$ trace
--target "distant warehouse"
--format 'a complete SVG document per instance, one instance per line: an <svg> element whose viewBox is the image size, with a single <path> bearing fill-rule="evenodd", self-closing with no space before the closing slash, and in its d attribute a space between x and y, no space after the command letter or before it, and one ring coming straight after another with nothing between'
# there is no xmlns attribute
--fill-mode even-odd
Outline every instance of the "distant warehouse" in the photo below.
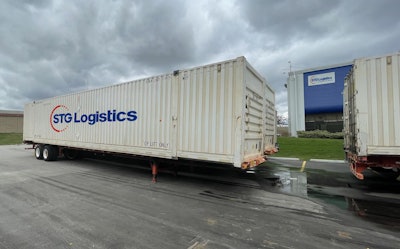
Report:
<svg viewBox="0 0 400 249"><path fill-rule="evenodd" d="M343 98L342 94L344 87L344 79L352 67L352 62L328 66L308 69L292 72L290 71L287 84L288 98L288 116L289 132L291 136L297 136L297 131L326 130L330 132L339 132L343 130Z"/></svg>
<svg viewBox="0 0 400 249"><path fill-rule="evenodd" d="M23 129L23 111L10 111L0 110L0 133L22 133Z"/></svg>

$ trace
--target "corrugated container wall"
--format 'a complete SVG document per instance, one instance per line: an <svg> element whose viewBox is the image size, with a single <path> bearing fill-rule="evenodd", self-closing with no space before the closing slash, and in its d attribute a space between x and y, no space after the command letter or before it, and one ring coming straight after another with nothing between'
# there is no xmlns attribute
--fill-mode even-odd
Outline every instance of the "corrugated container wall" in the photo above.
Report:
<svg viewBox="0 0 400 249"><path fill-rule="evenodd" d="M90 149L127 153L143 154L142 148L146 147L146 154L155 154L165 157L170 157L172 122L173 110L172 106L177 100L176 89L173 90L172 75L164 75L135 81L130 83L121 84L39 101L29 104L33 109L33 113L26 115L27 121L24 132L24 140L28 140L29 129L33 132L34 142ZM115 113L121 113L136 112L137 120L133 121L126 121L127 115L120 114L119 121ZM89 121L89 115L103 113L107 114L106 120ZM69 121L70 117L64 116L68 113L72 114L72 121ZM30 116L34 121L28 120Z"/></svg>
<svg viewBox="0 0 400 249"><path fill-rule="evenodd" d="M243 56L236 59L162 75L97 89L39 101L26 105L26 111L32 109L28 114L24 129L24 140L72 147L167 158L184 158L229 163L239 167L244 161L262 155L266 142L274 144L276 140L275 96L273 91L263 78L251 67ZM69 116L61 116L71 113L71 121Z"/></svg>
<svg viewBox="0 0 400 249"><path fill-rule="evenodd" d="M398 128L400 123L400 53L385 56L370 58L364 58L355 60L354 66L350 74L346 77L344 95L344 115L345 137L345 149L360 156L375 155L400 155L400 129Z"/></svg>

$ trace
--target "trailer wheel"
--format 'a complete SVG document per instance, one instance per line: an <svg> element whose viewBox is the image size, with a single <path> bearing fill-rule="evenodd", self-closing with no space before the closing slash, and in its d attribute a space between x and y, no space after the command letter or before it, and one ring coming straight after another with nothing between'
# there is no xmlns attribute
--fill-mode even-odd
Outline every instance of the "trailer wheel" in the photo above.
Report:
<svg viewBox="0 0 400 249"><path fill-rule="evenodd" d="M36 144L35 151L34 149L36 159L40 160L43 159L43 145L39 145L41 144L37 145Z"/></svg>
<svg viewBox="0 0 400 249"><path fill-rule="evenodd" d="M43 149L43 159L46 161L52 161L56 160L56 159L58 155L57 150L55 146L47 145L45 145Z"/></svg>

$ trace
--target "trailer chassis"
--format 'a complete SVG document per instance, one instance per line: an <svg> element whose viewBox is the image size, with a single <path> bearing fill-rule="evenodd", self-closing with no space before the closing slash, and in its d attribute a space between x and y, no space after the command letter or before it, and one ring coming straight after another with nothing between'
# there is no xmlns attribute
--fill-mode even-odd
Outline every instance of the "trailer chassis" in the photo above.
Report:
<svg viewBox="0 0 400 249"><path fill-rule="evenodd" d="M399 172L400 170L400 156L377 155L363 156L359 156L355 154L347 152L347 159L349 163L350 169L356 178L363 180L364 176L362 172L368 168L376 168L391 169L395 170Z"/></svg>

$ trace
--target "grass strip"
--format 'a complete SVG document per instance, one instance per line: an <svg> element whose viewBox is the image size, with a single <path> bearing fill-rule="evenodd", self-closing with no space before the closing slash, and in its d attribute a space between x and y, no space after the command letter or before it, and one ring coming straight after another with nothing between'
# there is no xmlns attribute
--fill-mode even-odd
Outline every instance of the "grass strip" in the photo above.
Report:
<svg viewBox="0 0 400 249"><path fill-rule="evenodd" d="M22 133L0 133L0 145L6 145L21 144L22 142Z"/></svg>
<svg viewBox="0 0 400 249"><path fill-rule="evenodd" d="M279 152L273 155L275 157L285 157L298 158L301 160L319 159L340 160L344 159L345 156L343 148L343 140L341 139L310 138L283 137L278 137L278 141L280 148Z"/></svg>

